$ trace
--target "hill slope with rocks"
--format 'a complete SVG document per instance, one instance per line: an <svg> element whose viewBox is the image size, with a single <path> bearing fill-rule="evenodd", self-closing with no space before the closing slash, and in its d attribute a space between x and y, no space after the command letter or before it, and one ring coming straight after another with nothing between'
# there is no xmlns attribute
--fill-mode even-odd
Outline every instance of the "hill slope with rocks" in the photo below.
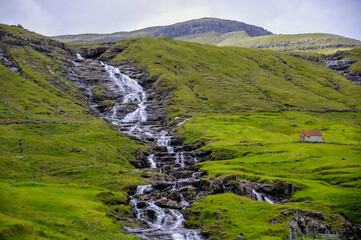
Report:
<svg viewBox="0 0 361 240"><path fill-rule="evenodd" d="M18 27L0 26L0 128L3 133L0 137L0 202L0 239L152 239L156 238L223 239L295 239L300 238L357 239L361 237L360 193L361 88L345 77L359 72L360 54L356 49L325 57L321 55L234 47L221 47L175 40L166 37L127 39L119 42L79 43L65 44ZM300 141L301 130L321 130L323 143L313 143Z"/></svg>

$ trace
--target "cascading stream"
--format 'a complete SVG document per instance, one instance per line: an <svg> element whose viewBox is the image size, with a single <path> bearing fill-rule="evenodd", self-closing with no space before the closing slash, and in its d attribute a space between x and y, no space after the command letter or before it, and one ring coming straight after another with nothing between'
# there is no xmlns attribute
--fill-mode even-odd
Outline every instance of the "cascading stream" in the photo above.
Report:
<svg viewBox="0 0 361 240"><path fill-rule="evenodd" d="M218 188L212 189L200 185L203 173L186 166L198 163L197 156L203 157L186 146L177 145L178 140L172 137L165 128L156 112L150 112L157 107L158 102L152 100L148 101L146 92L138 82L126 75L121 73L119 69L101 62L91 62L91 64L103 67L108 77L104 79L111 92L110 97L115 103L110 109L98 110L102 105L95 101L95 97L90 88L86 88L91 107L105 120L119 126L119 131L129 136L146 142L152 146L153 153L146 157L149 167L167 174L156 177L152 185L138 186L135 193L130 200L135 215L142 224L142 227L136 228L125 227L123 230L129 234L135 235L144 240L203 240L199 230L186 229L183 225L184 219L183 210L193 202L209 194L215 194L229 191L225 185L221 182ZM272 204L274 202L272 196L252 190L253 197L256 197L258 201L265 201ZM85 60L81 56L77 55L80 66ZM185 125L188 119L179 122L175 126ZM176 143L172 146L171 142Z"/></svg>
<svg viewBox="0 0 361 240"><path fill-rule="evenodd" d="M128 135L142 139L147 139L152 138L157 146L165 148L170 158L175 158L175 164L185 167L184 158L184 152L179 152L175 153L174 149L170 144L171 138L165 130L158 131L148 128L146 124L147 120L147 98L145 92L138 82L121 73L119 69L100 62L108 74L111 79L117 87L113 90L120 96L113 108L104 118L126 130L121 131ZM180 208L176 209L159 207L156 202L147 196L153 192L152 184L151 185L138 186L136 193L131 198L130 202L136 213L137 218L147 226L139 228L124 228L128 233L138 235L141 239L150 240L155 239L160 240L164 239L183 240L202 240L199 230L195 230L187 229L183 226L184 218L182 214L179 210L189 205L181 194ZM137 103L137 108L123 117L120 116L119 112L123 106L129 103ZM162 165L158 163L156 154L152 154L147 157L151 168L156 168ZM173 189L177 190L178 187L183 185L177 182L168 184L173 184ZM192 162L196 163L196 158Z"/></svg>

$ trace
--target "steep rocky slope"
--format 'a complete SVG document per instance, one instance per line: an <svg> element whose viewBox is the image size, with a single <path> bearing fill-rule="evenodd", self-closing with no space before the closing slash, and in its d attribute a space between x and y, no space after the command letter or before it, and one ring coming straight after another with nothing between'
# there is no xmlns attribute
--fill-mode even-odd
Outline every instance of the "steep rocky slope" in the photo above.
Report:
<svg viewBox="0 0 361 240"><path fill-rule="evenodd" d="M324 58L324 62L325 66L338 72L355 84L361 86L361 50L359 47L358 49L354 49L350 51L340 52L327 56Z"/></svg>

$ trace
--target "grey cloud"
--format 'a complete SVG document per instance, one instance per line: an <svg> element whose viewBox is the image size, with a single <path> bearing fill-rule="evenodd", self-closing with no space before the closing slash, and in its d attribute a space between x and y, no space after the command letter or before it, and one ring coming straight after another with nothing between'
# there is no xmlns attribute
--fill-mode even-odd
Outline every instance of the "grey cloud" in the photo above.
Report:
<svg viewBox="0 0 361 240"><path fill-rule="evenodd" d="M0 0L0 22L8 24L22 24L29 29L45 35L73 34L82 33L109 33L119 31L128 31L156 25L167 25L182 21L204 17L215 17L236 20L263 27L275 33L289 34L293 33L325 32L361 39L361 33L359 29L361 4L361 0L227 0L170 0L166 1L154 0L36 0Z"/></svg>

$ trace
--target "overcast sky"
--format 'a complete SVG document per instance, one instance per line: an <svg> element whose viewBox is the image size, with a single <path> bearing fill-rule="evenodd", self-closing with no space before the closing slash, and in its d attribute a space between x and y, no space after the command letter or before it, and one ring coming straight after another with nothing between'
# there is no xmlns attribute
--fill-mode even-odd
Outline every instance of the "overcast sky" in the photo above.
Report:
<svg viewBox="0 0 361 240"><path fill-rule="evenodd" d="M0 0L0 23L11 24L21 24L28 29L47 36L66 34L93 33L110 33L120 31L129 31L151 26L167 25L182 21L206 17L214 17L239 21L263 27L276 34L309 33L319 32L336 34L361 40L361 0Z"/></svg>

